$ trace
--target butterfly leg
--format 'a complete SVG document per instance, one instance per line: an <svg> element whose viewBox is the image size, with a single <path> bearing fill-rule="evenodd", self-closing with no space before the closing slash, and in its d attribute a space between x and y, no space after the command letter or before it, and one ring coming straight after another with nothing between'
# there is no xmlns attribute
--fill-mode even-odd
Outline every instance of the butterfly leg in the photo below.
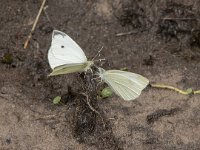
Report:
<svg viewBox="0 0 200 150"><path fill-rule="evenodd" d="M93 70L90 68L91 73L93 74Z"/></svg>

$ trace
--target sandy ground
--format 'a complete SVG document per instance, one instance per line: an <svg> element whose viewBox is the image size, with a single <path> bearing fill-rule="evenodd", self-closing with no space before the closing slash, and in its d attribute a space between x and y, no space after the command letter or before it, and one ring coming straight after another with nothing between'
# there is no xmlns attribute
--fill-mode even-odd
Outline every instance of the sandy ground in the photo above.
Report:
<svg viewBox="0 0 200 150"><path fill-rule="evenodd" d="M167 0L140 0L136 1L126 0L109 1L105 0L90 1L72 0L65 0L47 1L45 10L40 17L39 22L27 49L23 49L23 44L28 35L41 4L41 0L0 0L0 66L1 70L0 77L0 150L88 150L103 149L114 150L118 149L131 150L135 149L142 150L195 150L200 149L200 104L199 95L182 95L172 91L156 89L149 87L144 90L139 98L128 103L116 96L106 99L94 101L93 106L100 112L101 116L91 111L86 104L82 101L82 97L75 98L67 87L71 87L74 92L81 91L80 84L77 80L79 74L74 74L52 77L46 77L51 72L47 59L47 53L51 40L51 34L53 29L61 30L71 36L83 49L89 59L93 58L99 49L103 46L100 58L106 58L104 62L97 64L106 69L120 69L126 67L130 71L141 74L149 79L151 83L161 83L174 86L183 89L200 89L200 80L199 76L200 66L200 30L199 13L200 1L190 0L177 0L173 1ZM59 94L66 101L59 105L54 105L51 100ZM126 35L117 36L120 32Z"/></svg>

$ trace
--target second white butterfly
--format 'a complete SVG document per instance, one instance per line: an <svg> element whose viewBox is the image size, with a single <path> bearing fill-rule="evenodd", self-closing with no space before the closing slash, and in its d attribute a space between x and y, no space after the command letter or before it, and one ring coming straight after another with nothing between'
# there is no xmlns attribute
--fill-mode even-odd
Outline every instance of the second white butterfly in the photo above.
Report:
<svg viewBox="0 0 200 150"><path fill-rule="evenodd" d="M141 75L130 72L118 70L107 70L107 71L102 68L99 68L99 75L104 82L108 84L115 94L119 96L123 99L128 101L136 99L141 93L144 88L149 84L149 80Z"/></svg>

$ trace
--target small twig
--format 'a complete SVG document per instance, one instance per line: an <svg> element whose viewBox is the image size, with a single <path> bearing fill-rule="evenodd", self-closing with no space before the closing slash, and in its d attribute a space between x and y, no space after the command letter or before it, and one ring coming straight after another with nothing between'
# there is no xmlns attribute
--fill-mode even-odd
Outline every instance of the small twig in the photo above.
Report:
<svg viewBox="0 0 200 150"><path fill-rule="evenodd" d="M162 20L196 20L200 19L200 18L162 18Z"/></svg>
<svg viewBox="0 0 200 150"><path fill-rule="evenodd" d="M134 34L138 33L138 31L131 31L127 32L117 33L116 36L122 36Z"/></svg>
<svg viewBox="0 0 200 150"><path fill-rule="evenodd" d="M44 13L47 19L52 26L53 26L52 22L46 10L48 7L48 5L44 7L43 10Z"/></svg>
<svg viewBox="0 0 200 150"><path fill-rule="evenodd" d="M198 90L194 91L194 90L190 88L184 91L184 90L179 89L172 86L165 85L161 84L150 84L151 87L156 88L167 89L172 90L184 95L195 94L200 94L200 90Z"/></svg>
<svg viewBox="0 0 200 150"><path fill-rule="evenodd" d="M197 91L193 91L193 94L200 94L200 90L195 90Z"/></svg>
<svg viewBox="0 0 200 150"><path fill-rule="evenodd" d="M51 119L55 117L57 115L49 115L45 116L42 116L35 119L33 120L40 120Z"/></svg>
<svg viewBox="0 0 200 150"><path fill-rule="evenodd" d="M42 4L41 5L40 9L35 20L31 30L27 38L27 39L24 44L24 49L26 49L30 40L35 29L40 16L44 6L46 2L46 0L43 0Z"/></svg>
<svg viewBox="0 0 200 150"><path fill-rule="evenodd" d="M147 28L143 29L139 29L139 31L134 30L127 32L117 33L116 35L117 37L122 36L131 35L132 34L136 34L140 32L143 32L148 30L150 29Z"/></svg>

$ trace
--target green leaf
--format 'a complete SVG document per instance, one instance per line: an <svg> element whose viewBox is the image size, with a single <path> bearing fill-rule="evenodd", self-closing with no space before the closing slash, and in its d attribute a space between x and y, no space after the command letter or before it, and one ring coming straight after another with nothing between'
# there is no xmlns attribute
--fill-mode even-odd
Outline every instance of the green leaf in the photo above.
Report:
<svg viewBox="0 0 200 150"><path fill-rule="evenodd" d="M193 92L192 88L188 88L186 92L189 94L191 94Z"/></svg>
<svg viewBox="0 0 200 150"><path fill-rule="evenodd" d="M101 97L103 98L107 98L112 96L113 92L111 88L109 87L104 88L101 92Z"/></svg>
<svg viewBox="0 0 200 150"><path fill-rule="evenodd" d="M59 104L61 100L61 97L60 96L56 96L53 100L54 105L55 104Z"/></svg>

